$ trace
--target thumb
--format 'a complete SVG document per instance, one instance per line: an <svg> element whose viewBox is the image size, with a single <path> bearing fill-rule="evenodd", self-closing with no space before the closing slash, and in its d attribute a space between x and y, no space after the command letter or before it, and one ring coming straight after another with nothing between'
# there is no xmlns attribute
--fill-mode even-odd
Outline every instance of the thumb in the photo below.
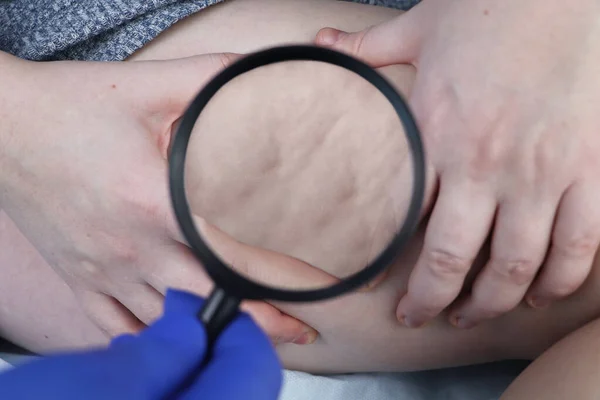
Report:
<svg viewBox="0 0 600 400"><path fill-rule="evenodd" d="M201 233L218 256L238 272L244 276L256 282L280 288L297 290L304 289L315 289L330 286L340 280L322 270L296 258L262 248L251 246L236 240L213 225L196 216L196 225Z"/></svg>
<svg viewBox="0 0 600 400"><path fill-rule="evenodd" d="M180 117L200 90L216 75L242 57L242 55L233 53L213 53L180 59L159 61L146 61L134 62L139 65L135 80L135 88L133 92L142 102L146 107L146 111L152 114L157 114L174 121Z"/></svg>
<svg viewBox="0 0 600 400"><path fill-rule="evenodd" d="M349 33L332 28L321 29L317 34L315 44L327 47L349 54L362 60L374 67L381 67L394 64L413 63L417 57L421 39L421 27L418 23L417 19L411 11L388 21L355 33Z"/></svg>
<svg viewBox="0 0 600 400"><path fill-rule="evenodd" d="M327 287L339 282L339 278L319 268L294 257L262 248L251 246L238 241L197 215L192 215L194 225L215 254L239 273L253 281L279 288L295 290L306 290ZM173 214L167 221L166 229L170 237L184 245L189 246ZM387 270L361 288L360 291L368 291L376 287L387 278Z"/></svg>

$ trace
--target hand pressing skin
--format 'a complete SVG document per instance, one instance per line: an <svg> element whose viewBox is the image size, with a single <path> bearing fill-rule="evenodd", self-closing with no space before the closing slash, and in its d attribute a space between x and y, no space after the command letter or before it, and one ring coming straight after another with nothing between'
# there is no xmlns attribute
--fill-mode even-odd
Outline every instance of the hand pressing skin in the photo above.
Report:
<svg viewBox="0 0 600 400"><path fill-rule="evenodd" d="M236 57L228 54L207 55L172 61L117 63L94 63L72 62L31 63L0 54L0 69L11 78L5 83L11 85L10 98L3 97L0 136L0 205L49 264L69 285L89 317L109 336L138 331L161 314L164 293L170 286L206 296L212 284L181 238L168 195L166 153L173 126L203 83ZM243 305L275 341L304 344L314 341L317 334L313 329L262 301ZM325 273L303 264L323 279L332 278ZM278 265L261 263L262 272Z"/></svg>
<svg viewBox="0 0 600 400"><path fill-rule="evenodd" d="M439 189L427 230L424 249L410 278L408 288L397 307L397 317L409 327L420 327L456 300L475 256L488 236L492 235L491 255L486 267L477 275L471 294L453 305L450 318L455 325L466 328L509 311L525 299L532 307L543 307L576 291L589 274L594 254L600 241L600 137L599 133L600 82L597 78L600 71L600 2L589 0L569 4L556 0L507 1L483 0L424 0L420 5L393 20L357 33L347 33L327 28L318 33L316 42L354 55L375 66L408 63L415 65L418 74L409 100L423 132L429 160L434 166Z"/></svg>

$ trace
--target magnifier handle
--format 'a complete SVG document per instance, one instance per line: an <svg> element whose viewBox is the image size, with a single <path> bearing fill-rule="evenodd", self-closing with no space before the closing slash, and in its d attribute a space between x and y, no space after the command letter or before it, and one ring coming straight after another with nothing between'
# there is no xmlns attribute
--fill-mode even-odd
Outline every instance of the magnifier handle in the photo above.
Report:
<svg viewBox="0 0 600 400"><path fill-rule="evenodd" d="M164 400L175 400L181 398L187 389L193 385L198 373L204 369L211 360L213 353L214 345L219 335L227 326L231 322L236 318L239 308L240 300L228 294L221 288L215 287L209 297L204 303L197 316L204 326L206 331L207 338L206 351L203 359L199 365L196 373L189 375L186 380L169 395Z"/></svg>
<svg viewBox="0 0 600 400"><path fill-rule="evenodd" d="M211 350L219 335L236 316L239 311L240 300L230 295L220 288L216 287L212 292L204 304L203 308L198 312L198 317L205 327L207 334L207 348Z"/></svg>

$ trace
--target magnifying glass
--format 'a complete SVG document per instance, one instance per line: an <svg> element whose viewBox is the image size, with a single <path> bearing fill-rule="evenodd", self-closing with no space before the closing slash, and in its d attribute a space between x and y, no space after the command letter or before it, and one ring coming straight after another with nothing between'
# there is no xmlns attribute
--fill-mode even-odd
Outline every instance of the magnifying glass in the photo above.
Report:
<svg viewBox="0 0 600 400"><path fill-rule="evenodd" d="M170 192L177 221L191 249L216 286L197 315L207 329L208 343L212 343L237 314L241 300L264 300L294 302L315 302L339 296L365 286L392 264L417 227L424 197L425 177L425 157L418 127L407 105L392 83L393 76L385 76L357 59L330 49L308 46L284 46L257 52L240 59L214 77L198 94L184 115L171 145L169 173ZM322 270L331 280L314 279Z"/></svg>

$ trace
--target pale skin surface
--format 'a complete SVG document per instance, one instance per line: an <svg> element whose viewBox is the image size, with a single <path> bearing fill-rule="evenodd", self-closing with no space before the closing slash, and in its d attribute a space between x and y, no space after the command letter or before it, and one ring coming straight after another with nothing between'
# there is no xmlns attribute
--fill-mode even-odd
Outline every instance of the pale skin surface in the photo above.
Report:
<svg viewBox="0 0 600 400"><path fill-rule="evenodd" d="M544 310L533 310L523 306L504 316L468 331L453 328L442 318L421 329L411 330L398 325L394 313L400 291L405 288L407 277L421 249L422 237L417 237L391 270L390 276L374 290L315 305L300 306L280 305L281 309L315 327L321 334L316 343L307 346L285 345L278 348L286 367L316 372L393 371L424 369L476 363L511 358L535 358L564 336L600 316L600 261L597 256L592 274L584 286L573 296ZM203 53L229 51L242 53L277 43L310 41L321 26L337 26L346 30L357 30L395 15L393 11L368 7L329 2L298 2L246 0L216 7L189 19L139 52L133 59L157 59L182 57ZM62 348L78 347L104 343L107 338L93 326L78 309L68 287L60 280L16 229L4 214L0 211L0 264L3 270L0 285L0 334L34 351L47 352ZM510 398L527 394L518 390L528 390L530 381L537 388L548 390L548 382L540 377L561 372L552 368L556 361L544 363L544 359L558 358L563 364L576 357L578 365L585 366L586 359L578 357L579 353L592 355L585 343L593 344L595 326L591 325L554 348L529 370L521 382L516 383ZM411 67L397 67L392 73L396 84L405 92L409 91L414 73ZM578 375L579 379L595 379L594 370L581 367L591 375Z"/></svg>

